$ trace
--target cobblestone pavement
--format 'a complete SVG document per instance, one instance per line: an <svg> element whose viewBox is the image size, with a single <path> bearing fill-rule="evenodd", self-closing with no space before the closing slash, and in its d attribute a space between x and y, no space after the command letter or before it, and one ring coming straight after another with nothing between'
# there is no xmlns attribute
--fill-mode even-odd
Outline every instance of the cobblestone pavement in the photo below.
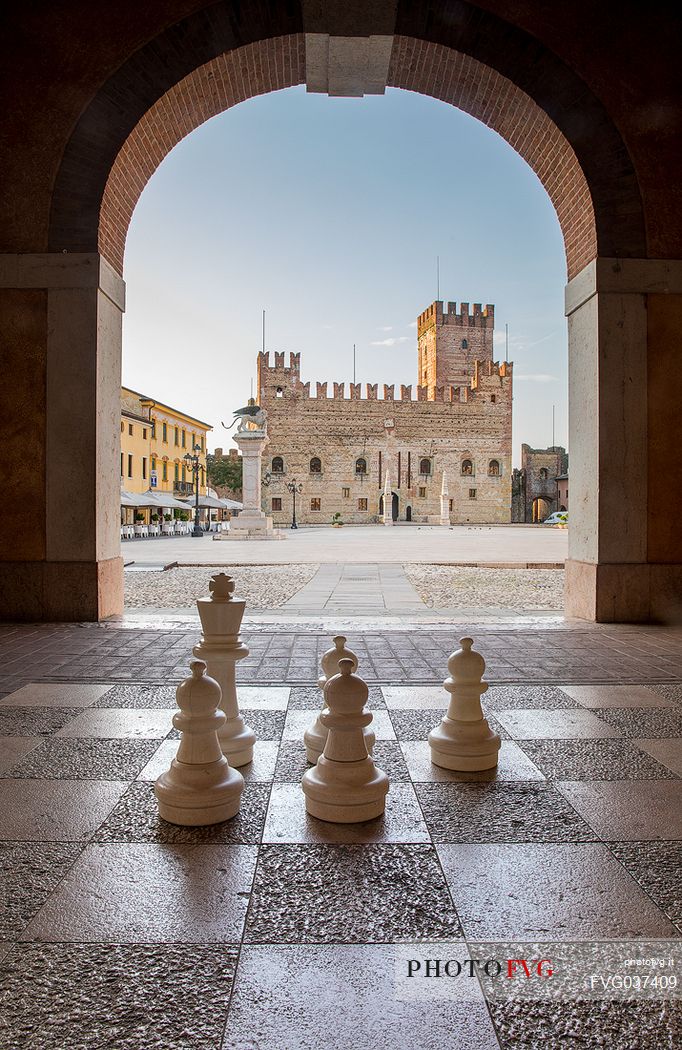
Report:
<svg viewBox="0 0 682 1050"><path fill-rule="evenodd" d="M225 565L197 568L173 568L163 572L153 571L125 572L125 603L127 608L195 608L195 601L208 593L208 581L213 572L225 572L234 577L239 598L245 599L250 609L274 609L284 604L316 575L318 566L314 564L300 565L258 566Z"/></svg>
<svg viewBox="0 0 682 1050"><path fill-rule="evenodd" d="M408 564L403 567L407 577L427 607L441 609L462 607L483 609L490 608L524 610L544 609L559 610L563 608L564 593L564 571L556 569L505 569L445 566L438 565Z"/></svg>
<svg viewBox="0 0 682 1050"><path fill-rule="evenodd" d="M136 682L113 686L96 676L113 658L127 668L176 646L178 660L190 640L169 632L40 628L2 632L10 651L31 645L45 669L61 650L62 670L80 660L93 679L88 685L79 672L59 685L31 684L0 701L0 866L5 906L0 917L0 1018L5 1046L41 1050L139 1050L160 1046L174 1050L306 1050L322 1047L506 1050L605 1046L612 1050L662 1050L679 1044L682 929L680 880L682 697L647 680L635 692L620 684L581 690L543 686L492 687L482 700L502 738L498 767L482 773L456 773L432 765L425 734L441 720L447 695L440 687L373 688L369 699L377 738L375 759L391 778L384 816L357 825L332 824L307 816L299 779L307 767L301 733L314 718L309 689L282 686L240 690L243 715L257 735L253 762L245 766L240 814L211 827L179 827L160 820L153 785L177 752L173 689ZM636 656L655 673L672 660L671 637L661 630L609 629L481 637L481 648L497 660L512 641L514 653L539 669L550 645L560 682L572 655L625 664ZM356 635L362 667L376 666L389 649L397 667L409 666L418 656L407 632L380 639ZM666 981L636 994L590 987L586 974L666 977ZM654 713L666 715L665 739L639 739L623 733L625 714L641 729ZM272 661L306 641L317 653L322 638L259 637ZM498 960L502 978L494 970L457 978L454 961ZM427 958L453 967L445 977L422 980ZM422 642L441 650L447 640L423 635ZM516 980L507 980L508 958L516 963ZM583 676L598 675L601 667L581 667Z"/></svg>

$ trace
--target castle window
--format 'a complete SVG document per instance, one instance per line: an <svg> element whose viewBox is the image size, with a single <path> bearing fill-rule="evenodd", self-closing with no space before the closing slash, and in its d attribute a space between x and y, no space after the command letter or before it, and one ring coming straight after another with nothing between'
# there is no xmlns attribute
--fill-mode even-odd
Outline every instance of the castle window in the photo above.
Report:
<svg viewBox="0 0 682 1050"><path fill-rule="evenodd" d="M272 459L271 470L272 474L284 474L284 468L283 457L277 456Z"/></svg>
<svg viewBox="0 0 682 1050"><path fill-rule="evenodd" d="M449 511L452 512L454 508L454 501L453 499L449 499Z"/></svg>
<svg viewBox="0 0 682 1050"><path fill-rule="evenodd" d="M419 473L422 475L431 475L431 462L429 458L420 458Z"/></svg>
<svg viewBox="0 0 682 1050"><path fill-rule="evenodd" d="M469 498L472 499L476 499L476 494L477 490L474 488L470 488L469 491Z"/></svg>
<svg viewBox="0 0 682 1050"><path fill-rule="evenodd" d="M272 511L282 511L282 499L279 497L273 497L272 500L271 507Z"/></svg>
<svg viewBox="0 0 682 1050"><path fill-rule="evenodd" d="M310 473L321 474L322 472L322 466L320 458L316 457L312 457L310 461Z"/></svg>
<svg viewBox="0 0 682 1050"><path fill-rule="evenodd" d="M367 462L365 458L357 458L355 465L355 473L358 474L363 475L367 474Z"/></svg>
<svg viewBox="0 0 682 1050"><path fill-rule="evenodd" d="M499 461L495 460L490 460L488 468L488 474L491 476L500 476L500 465Z"/></svg>
<svg viewBox="0 0 682 1050"><path fill-rule="evenodd" d="M548 472L546 468L542 468L540 471L540 477L542 480L546 480L548 476Z"/></svg>
<svg viewBox="0 0 682 1050"><path fill-rule="evenodd" d="M426 496L426 488L424 487L420 487L418 491L419 497L421 498L425 498Z"/></svg>
<svg viewBox="0 0 682 1050"><path fill-rule="evenodd" d="M350 488L348 487L343 487L342 490L342 497L345 498L349 498L350 496Z"/></svg>
<svg viewBox="0 0 682 1050"><path fill-rule="evenodd" d="M468 340L465 338L466 339L462 339L461 345L462 349L468 349Z"/></svg>
<svg viewBox="0 0 682 1050"><path fill-rule="evenodd" d="M312 498L310 502L310 507L311 511L321 511L321 498Z"/></svg>
<svg viewBox="0 0 682 1050"><path fill-rule="evenodd" d="M492 394L490 399L492 404L495 404L496 402L496 395L494 394Z"/></svg>
<svg viewBox="0 0 682 1050"><path fill-rule="evenodd" d="M365 497L358 500L358 510L363 511L367 511L368 507L368 501Z"/></svg>
<svg viewBox="0 0 682 1050"><path fill-rule="evenodd" d="M462 475L473 475L473 462L469 459L463 459L461 466L461 471Z"/></svg>
<svg viewBox="0 0 682 1050"><path fill-rule="evenodd" d="M283 391L282 387L277 387L276 390L276 397L278 398L282 398L283 396Z"/></svg>

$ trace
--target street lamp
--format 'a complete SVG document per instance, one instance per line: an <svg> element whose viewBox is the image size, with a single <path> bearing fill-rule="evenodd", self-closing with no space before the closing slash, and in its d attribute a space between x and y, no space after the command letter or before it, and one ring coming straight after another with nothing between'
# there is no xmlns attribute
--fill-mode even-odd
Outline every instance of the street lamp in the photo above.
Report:
<svg viewBox="0 0 682 1050"><path fill-rule="evenodd" d="M191 535L194 537L203 537L203 532L200 522L199 495L199 479L201 446L198 444L193 445L193 454L187 453L183 457L188 469L193 473L194 477L195 501L195 516L193 529Z"/></svg>
<svg viewBox="0 0 682 1050"><path fill-rule="evenodd" d="M286 487L293 497L293 512L291 528L295 529L299 528L296 522L296 493L302 493L303 485L295 479L286 483Z"/></svg>

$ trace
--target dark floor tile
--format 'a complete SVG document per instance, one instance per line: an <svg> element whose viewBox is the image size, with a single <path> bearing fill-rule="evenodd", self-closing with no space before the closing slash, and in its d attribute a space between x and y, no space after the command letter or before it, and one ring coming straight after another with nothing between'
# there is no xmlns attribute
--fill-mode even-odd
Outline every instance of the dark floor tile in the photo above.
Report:
<svg viewBox="0 0 682 1050"><path fill-rule="evenodd" d="M55 738L47 740L14 766L8 774L11 778L58 779L133 780L158 748L158 740L77 738Z"/></svg>
<svg viewBox="0 0 682 1050"><path fill-rule="evenodd" d="M621 1002L602 1001L546 1002L511 1002L490 1004L490 1010L502 1050L597 1050L673 1050L678 1045L682 1017L679 1001Z"/></svg>
<svg viewBox="0 0 682 1050"><path fill-rule="evenodd" d="M662 684L648 686L653 690L666 699L682 707L682 683L672 683L670 684Z"/></svg>
<svg viewBox="0 0 682 1050"><path fill-rule="evenodd" d="M461 929L433 847L425 845L382 845L357 846L335 845L268 845L261 847L247 920L245 940L252 943L371 943L419 940L449 940L461 936Z"/></svg>
<svg viewBox="0 0 682 1050"><path fill-rule="evenodd" d="M414 785L433 841L441 843L480 842L561 842L594 840L596 835L552 785L541 781L530 782L507 782L483 783L423 783Z"/></svg>
<svg viewBox="0 0 682 1050"><path fill-rule="evenodd" d="M167 1050L217 1050L220 1044L237 961L237 948L223 945L145 945L18 944L0 964L0 999L3 1030L12 1036L4 1045L15 1050L94 1050L99 1047L114 1050L150 1050L157 1047Z"/></svg>
<svg viewBox="0 0 682 1050"><path fill-rule="evenodd" d="M682 712L663 708L604 708L594 710L593 714L617 729L626 737L647 739L682 736Z"/></svg>
<svg viewBox="0 0 682 1050"><path fill-rule="evenodd" d="M522 740L519 745L549 779L579 780L584 778L594 780L614 780L675 779L675 774L627 741L608 739L557 739L553 740Z"/></svg>
<svg viewBox="0 0 682 1050"><path fill-rule="evenodd" d="M0 708L0 736L23 736L50 735L63 727L76 716L83 713L83 708L22 707L12 708Z"/></svg>
<svg viewBox="0 0 682 1050"><path fill-rule="evenodd" d="M398 740L426 740L430 731L436 727L440 722L445 710L446 703L442 712L431 710L390 710L390 717ZM494 716L486 714L488 723L492 731L496 733L503 739L509 739L509 733L502 727Z"/></svg>
<svg viewBox="0 0 682 1050"><path fill-rule="evenodd" d="M42 906L84 847L75 843L45 843L1 842L0 847L0 940L12 940L24 930L30 920Z"/></svg>
<svg viewBox="0 0 682 1050"><path fill-rule="evenodd" d="M609 847L611 851L654 901L682 931L682 842L645 841L643 842L610 842Z"/></svg>
<svg viewBox="0 0 682 1050"><path fill-rule="evenodd" d="M203 844L210 843L233 844L256 844L260 842L266 814L269 791L269 785L254 782L245 786L240 812L233 818L218 824L200 827L185 827L172 824L160 818L153 784L141 781L132 784L94 837L94 842L153 842L173 844Z"/></svg>
<svg viewBox="0 0 682 1050"><path fill-rule="evenodd" d="M322 691L316 687L306 687L292 686L289 702L289 709L308 710L321 709L323 701ZM371 709L378 709L386 707L380 687L370 686L367 705Z"/></svg>
<svg viewBox="0 0 682 1050"><path fill-rule="evenodd" d="M176 689L170 686L130 685L116 685L92 706L98 708L121 708L172 709L176 708Z"/></svg>
<svg viewBox="0 0 682 1050"><path fill-rule="evenodd" d="M580 706L558 688L550 686L492 686L482 695L482 702L485 708L490 711L519 708L524 709L533 708L550 709L574 708Z"/></svg>

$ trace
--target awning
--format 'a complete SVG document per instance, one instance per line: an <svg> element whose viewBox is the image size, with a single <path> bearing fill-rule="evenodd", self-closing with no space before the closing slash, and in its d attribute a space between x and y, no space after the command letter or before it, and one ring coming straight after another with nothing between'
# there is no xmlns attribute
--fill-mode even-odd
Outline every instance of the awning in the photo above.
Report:
<svg viewBox="0 0 682 1050"><path fill-rule="evenodd" d="M199 498L199 507L202 509L215 509L222 510L226 509L231 510L242 509L243 505L234 500L222 499L208 495L201 495ZM194 499L185 504L185 508L193 509L195 505Z"/></svg>

